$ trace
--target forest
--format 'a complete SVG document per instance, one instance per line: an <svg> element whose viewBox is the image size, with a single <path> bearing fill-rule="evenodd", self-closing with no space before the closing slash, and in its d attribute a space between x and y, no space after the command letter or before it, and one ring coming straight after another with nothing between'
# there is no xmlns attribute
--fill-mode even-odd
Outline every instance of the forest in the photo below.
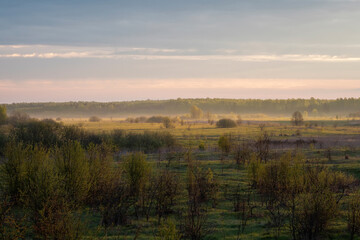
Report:
<svg viewBox="0 0 360 240"><path fill-rule="evenodd" d="M245 122L229 119L220 119L216 123L206 122L183 122L167 116L148 118L152 121L115 122L98 119L81 124L49 119L39 120L23 114L7 115L3 106L0 117L0 239L221 239L358 239L360 235L360 200L359 183L360 171L359 126L345 121L307 122L299 111L289 114L289 122ZM111 124L111 129L101 130L107 124ZM199 109L192 108L193 115Z"/></svg>
<svg viewBox="0 0 360 240"><path fill-rule="evenodd" d="M297 110L302 112L306 111L310 115L314 116L323 115L348 115L352 113L359 113L360 98L341 98L334 100L317 99L313 98L309 99L270 99L266 100L256 99L213 99L209 98L203 99L179 99L170 100L151 100L118 102L69 102L59 103L55 102L41 103L15 103L6 105L9 113L14 112L22 112L39 117L89 117L93 115L97 115L109 117L123 117L141 115L171 115L186 114L192 105L197 106L205 112L216 114L236 113L234 114L259 113L271 115L279 115L284 114L288 115Z"/></svg>

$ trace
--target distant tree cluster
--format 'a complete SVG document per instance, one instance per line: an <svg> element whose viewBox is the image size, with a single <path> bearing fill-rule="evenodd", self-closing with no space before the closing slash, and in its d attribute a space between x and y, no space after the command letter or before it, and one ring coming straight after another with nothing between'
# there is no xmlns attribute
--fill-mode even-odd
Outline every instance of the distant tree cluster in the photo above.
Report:
<svg viewBox="0 0 360 240"><path fill-rule="evenodd" d="M310 99L292 99L282 100L278 99L274 100L246 99L208 99L183 99L155 101L149 100L144 101L114 102L103 103L97 102L78 102L56 103L27 103L7 104L6 107L9 114L15 111L25 112L33 116L40 115L47 113L49 117L68 116L75 117L106 116L118 116L141 115L155 114L160 115L187 114L190 110L191 117L196 118L201 118L204 112L210 112L215 114L238 113L288 114L291 114L296 109L301 112L306 112L311 116L315 116L332 113L348 115L350 113L359 112L360 98L341 98L334 100L325 100L312 98ZM51 116L51 112L56 115Z"/></svg>

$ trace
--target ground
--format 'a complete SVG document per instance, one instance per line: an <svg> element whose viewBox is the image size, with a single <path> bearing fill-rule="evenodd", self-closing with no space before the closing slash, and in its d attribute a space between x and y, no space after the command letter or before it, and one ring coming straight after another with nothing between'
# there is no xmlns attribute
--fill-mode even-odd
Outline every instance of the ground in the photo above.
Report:
<svg viewBox="0 0 360 240"><path fill-rule="evenodd" d="M225 129L217 128L213 125L199 121L185 122L184 124L176 123L175 128L165 129L162 124L154 123L128 123L121 119L104 119L99 122L90 122L85 119L62 119L63 123L69 125L77 125L87 130L98 133L111 131L115 129L122 129L135 132L150 131L168 131L175 136L182 145L192 149L193 158L197 160L201 166L212 169L221 186L219 196L219 201L216 209L210 209L208 220L211 226L211 239L237 239L239 221L232 210L233 206L226 192L240 184L245 185L247 173L246 166L237 166L232 155L223 156L216 145L220 135L230 134L235 141L254 140L265 130L273 141L271 146L272 152L281 153L287 150L302 152L312 164L324 164L329 167L347 173L356 177L360 177L360 129L355 122L347 121L337 121L328 119L314 120L303 126L296 127L291 125L289 121L276 119L264 121L243 120L242 124L235 128ZM136 234L139 240L153 238L157 221L155 218L148 221L140 220L127 227L112 228L107 233L107 239L133 239ZM253 218L249 220L244 232L240 235L241 239L271 239L275 235L265 227L268 222L262 211L255 208ZM88 235L105 236L104 229L99 227L99 216L89 213L86 218L92 230ZM342 221L332 222L333 236L340 239L346 236L346 222ZM165 167L166 162L162 152L148 155L148 161L152 162L154 169ZM186 174L185 162L172 163L171 168L182 175ZM286 229L283 229L280 238L286 239ZM201 143L205 146L204 150L198 149ZM181 205L177 211L184 211ZM184 197L179 201L185 201Z"/></svg>

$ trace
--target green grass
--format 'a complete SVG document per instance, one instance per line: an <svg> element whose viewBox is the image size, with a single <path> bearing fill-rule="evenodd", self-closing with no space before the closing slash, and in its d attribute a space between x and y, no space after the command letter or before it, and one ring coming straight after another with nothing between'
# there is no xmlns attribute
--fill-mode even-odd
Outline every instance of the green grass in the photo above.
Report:
<svg viewBox="0 0 360 240"><path fill-rule="evenodd" d="M78 121L66 121L65 124L74 124L94 132L109 132L115 129L122 129L133 132L154 131L168 131L175 136L182 145L192 148L194 160L202 167L212 169L216 178L220 184L219 200L216 208L209 207L208 221L212 230L207 239L237 239L239 221L236 217L231 200L226 198L226 191L232 191L238 184L246 186L247 169L243 166L238 169L231 155L220 161L221 153L216 150L218 137L224 134L230 134L238 139L255 139L261 132L261 127L256 124L244 124L238 127L229 129L221 129L209 124L177 124L171 129L163 129L162 124L144 123L126 123L118 121L104 121L97 123ZM320 137L337 138L341 141L341 136L355 136L360 133L360 126L348 126L344 123L339 123L337 127L333 126L334 122L329 121L322 127L293 127L287 121L266 123L264 129L269 133L272 139L281 140L303 138L316 138ZM116 227L109 229L107 233L100 227L100 217L97 213L89 212L86 216L88 224L86 238L91 239L95 236L104 239L133 239L138 234L137 239L154 239L157 227L157 219L153 217L148 222L144 219L133 219L129 226ZM317 149L312 146L307 146L301 150L311 164L324 164L335 170L342 171L360 179L360 148L336 147L331 148L331 162L325 155L326 149ZM257 207L254 211L254 217L250 219L246 228L240 239L274 239L274 234L267 226L269 222L263 207L259 202ZM349 237L346 231L344 212L340 212L341 219L331 222L333 239L343 239ZM179 162L174 161L170 168L178 173L185 179L186 173L186 165L183 159ZM158 165L158 154L148 155L148 160L152 165L154 170L165 167L166 161ZM186 198L186 192L183 186L184 191L179 200L178 211L184 211ZM289 235L288 229L284 227L278 239L288 239ZM205 151L198 151L198 147L201 142L205 144ZM295 134L300 131L301 137ZM349 155L349 159L345 159L345 155ZM209 150L215 147L215 152ZM176 219L178 224L180 219Z"/></svg>

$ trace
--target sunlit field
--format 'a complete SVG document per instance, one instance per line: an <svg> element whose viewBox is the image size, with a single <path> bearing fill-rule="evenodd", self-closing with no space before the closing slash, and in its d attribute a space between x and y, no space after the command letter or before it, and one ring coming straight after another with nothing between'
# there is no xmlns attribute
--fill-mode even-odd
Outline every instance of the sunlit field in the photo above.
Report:
<svg viewBox="0 0 360 240"><path fill-rule="evenodd" d="M146 131L165 131L171 133L186 148L191 149L193 158L201 168L211 169L220 186L216 208L209 208L207 220L211 230L207 239L272 239L276 237L280 239L288 239L287 231L284 225L277 235L269 226L269 217L266 212L266 208L258 199L252 217L248 219L243 231L238 230L242 220L233 210L232 191L239 185L246 189L248 178L248 168L247 164L239 166L235 162L233 154L224 155L218 147L219 136L230 135L235 141L240 143L247 140L255 141L263 132L267 132L272 140L284 143L273 147L272 153L280 155L290 150L302 155L307 159L308 164L325 166L331 169L349 174L356 177L360 177L360 140L358 136L360 129L354 121L336 121L326 118L307 121L305 126L292 126L289 119L267 119L262 121L254 120L243 120L241 125L234 128L217 128L215 124L203 123L190 120L181 124L176 122L172 128L165 129L162 123L129 123L122 119L103 119L99 122L90 122L86 119L63 119L62 122L66 125L75 125L92 132L99 133L109 132L118 129L139 133ZM157 218L151 218L147 221L141 220L134 220L131 226L123 227L115 227L107 230L106 239L131 239L135 237L139 239L148 239L156 232ZM182 157L168 165L167 154L161 151L154 154L148 154L147 159L153 167L154 172L160 169L168 168L186 178L187 164ZM329 223L330 233L334 239L342 239L347 237L346 213L345 208L341 207L338 213L340 217ZM104 236L104 231L98 224L101 217L90 213L84 213L87 220L94 231L88 234L100 236ZM299 145L286 143L295 142L300 139L305 141L316 140L316 143ZM186 199L182 197L178 200L182 203L175 210L182 212ZM186 196L186 190L181 195ZM204 149L199 147L204 144ZM177 219L170 217L173 221Z"/></svg>

